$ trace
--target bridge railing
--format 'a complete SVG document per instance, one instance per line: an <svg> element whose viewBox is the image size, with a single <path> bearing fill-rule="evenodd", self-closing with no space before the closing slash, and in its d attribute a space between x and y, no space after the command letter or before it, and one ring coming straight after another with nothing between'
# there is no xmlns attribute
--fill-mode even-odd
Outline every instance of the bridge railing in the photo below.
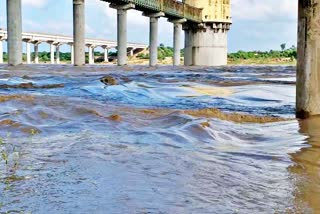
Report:
<svg viewBox="0 0 320 214"><path fill-rule="evenodd" d="M46 43L50 42L62 44L71 44L75 41L74 40L72 36L50 34L30 32L23 32L22 35L22 39L23 41L34 42L42 42ZM117 46L117 42L115 41L108 40L102 39L97 39L87 38L85 39L85 43L86 45L101 46L106 46L110 48L113 48ZM148 47L149 46L144 44L138 43L134 43L128 42L128 47L136 48L140 48L144 49ZM0 39L3 40L7 40L7 31L3 29L0 29Z"/></svg>
<svg viewBox="0 0 320 214"><path fill-rule="evenodd" d="M163 6L163 11L165 11L165 13L172 16L183 17L184 17L184 5L183 3L171 0L162 0Z"/></svg>
<svg viewBox="0 0 320 214"><path fill-rule="evenodd" d="M197 22L202 22L202 11L203 9L198 8L190 6L190 5L185 4L184 7L184 18Z"/></svg>
<svg viewBox="0 0 320 214"><path fill-rule="evenodd" d="M135 4L145 8L147 9L161 11L162 7L161 1L157 0L132 0L131 2Z"/></svg>
<svg viewBox="0 0 320 214"><path fill-rule="evenodd" d="M201 8L197 8L181 2L174 0L102 0L104 1L113 3L118 4L134 3L140 10L144 10L143 9L152 11L156 12L160 12L160 11L164 12L167 16L172 17L181 18L185 18L190 21L199 23L202 22L202 10Z"/></svg>

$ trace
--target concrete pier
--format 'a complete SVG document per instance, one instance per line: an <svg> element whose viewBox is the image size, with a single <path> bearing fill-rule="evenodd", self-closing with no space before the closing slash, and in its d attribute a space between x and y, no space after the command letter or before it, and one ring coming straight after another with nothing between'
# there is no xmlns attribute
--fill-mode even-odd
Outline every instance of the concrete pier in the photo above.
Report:
<svg viewBox="0 0 320 214"><path fill-rule="evenodd" d="M92 64L96 63L94 61L94 49L95 47L91 45L89 46L88 47L88 63L92 65Z"/></svg>
<svg viewBox="0 0 320 214"><path fill-rule="evenodd" d="M3 62L3 42L0 38L0 64L4 63Z"/></svg>
<svg viewBox="0 0 320 214"><path fill-rule="evenodd" d="M180 40L180 35L182 31L182 25L179 23L174 23L174 35L173 46L174 50L173 63L174 66L179 66L180 64L181 53Z"/></svg>
<svg viewBox="0 0 320 214"><path fill-rule="evenodd" d="M74 47L74 65L79 66L81 66L85 64L85 5L84 0L73 0L73 27Z"/></svg>
<svg viewBox="0 0 320 214"><path fill-rule="evenodd" d="M95 47L93 46L90 48L92 49L91 52L91 62L88 64L95 64L95 57L94 53L95 51Z"/></svg>
<svg viewBox="0 0 320 214"><path fill-rule="evenodd" d="M118 64L119 66L126 65L127 63L127 52L126 54L127 46L127 10L118 9L117 12L117 41L118 43L117 48Z"/></svg>
<svg viewBox="0 0 320 214"><path fill-rule="evenodd" d="M95 64L95 46L93 46L92 49L92 53L91 64Z"/></svg>
<svg viewBox="0 0 320 214"><path fill-rule="evenodd" d="M72 43L68 45L70 45L71 61L71 64L74 64L74 45Z"/></svg>
<svg viewBox="0 0 320 214"><path fill-rule="evenodd" d="M55 60L55 52L54 54L55 50L55 47L53 43L51 43L50 46L50 60L51 64L54 64Z"/></svg>
<svg viewBox="0 0 320 214"><path fill-rule="evenodd" d="M307 1L303 0L299 0L298 30L298 52L297 75L296 105L296 116L299 118L307 118L313 115L320 115L320 45L320 0L313 0Z"/></svg>
<svg viewBox="0 0 320 214"><path fill-rule="evenodd" d="M134 56L134 50L132 48L129 52L129 56L132 57Z"/></svg>
<svg viewBox="0 0 320 214"><path fill-rule="evenodd" d="M92 56L92 47L90 46L88 46L88 64L91 64Z"/></svg>
<svg viewBox="0 0 320 214"><path fill-rule="evenodd" d="M104 51L104 62L109 62L109 58L108 60L109 55L109 51L108 47L103 47Z"/></svg>
<svg viewBox="0 0 320 214"><path fill-rule="evenodd" d="M26 62L27 64L31 64L31 43L28 41L26 41Z"/></svg>
<svg viewBox="0 0 320 214"><path fill-rule="evenodd" d="M131 3L124 5L109 4L111 8L117 9L117 50L118 66L122 66L127 64L127 10L135 8L135 5Z"/></svg>
<svg viewBox="0 0 320 214"><path fill-rule="evenodd" d="M39 63L39 44L41 43L34 43L34 63L37 64Z"/></svg>
<svg viewBox="0 0 320 214"><path fill-rule="evenodd" d="M158 61L158 22L159 18L164 16L166 15L162 12L158 12L160 13L143 13L144 16L150 17L150 23L149 42L149 53L150 57L149 64L151 66L156 66Z"/></svg>
<svg viewBox="0 0 320 214"><path fill-rule="evenodd" d="M56 59L56 64L60 64L60 44L57 44L56 47L56 57L55 55Z"/></svg>
<svg viewBox="0 0 320 214"><path fill-rule="evenodd" d="M185 36L185 65L188 66L196 65L199 66L219 66L227 64L227 33L230 27L230 24L225 23L205 23L197 26L189 24L184 24Z"/></svg>
<svg viewBox="0 0 320 214"><path fill-rule="evenodd" d="M170 20L168 21L173 23L173 50L174 48L173 64L174 66L178 66L180 65L181 53L181 37L182 27L182 23L184 23L188 20L184 19L180 19L176 20Z"/></svg>
<svg viewBox="0 0 320 214"><path fill-rule="evenodd" d="M156 66L158 61L158 18L156 17L150 17L150 33L149 37L150 51L150 58L149 65L152 66Z"/></svg>
<svg viewBox="0 0 320 214"><path fill-rule="evenodd" d="M8 64L14 66L18 65L22 63L22 19L21 4L21 0L7 0L7 17L8 45Z"/></svg>

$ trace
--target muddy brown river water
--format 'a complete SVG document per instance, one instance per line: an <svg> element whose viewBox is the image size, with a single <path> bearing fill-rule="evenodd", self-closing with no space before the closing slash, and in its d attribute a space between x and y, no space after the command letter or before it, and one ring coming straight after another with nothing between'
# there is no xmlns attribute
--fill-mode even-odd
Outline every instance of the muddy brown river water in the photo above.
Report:
<svg viewBox="0 0 320 214"><path fill-rule="evenodd" d="M316 117L308 120L299 121L294 118L295 106L295 68L280 66L244 66L211 68L201 67L191 68L187 67L173 68L168 66L151 68L137 66L120 68L109 66L91 66L79 68L64 65L58 66L42 65L11 68L1 65L0 73L0 213L211 213L320 213L320 119Z"/></svg>

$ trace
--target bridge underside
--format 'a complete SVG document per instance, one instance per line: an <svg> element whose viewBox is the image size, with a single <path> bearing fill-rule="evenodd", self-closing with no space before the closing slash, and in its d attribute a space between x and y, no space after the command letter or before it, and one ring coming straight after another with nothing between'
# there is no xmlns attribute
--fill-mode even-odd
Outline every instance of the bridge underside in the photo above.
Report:
<svg viewBox="0 0 320 214"><path fill-rule="evenodd" d="M159 12L164 12L166 17L170 19L181 19L186 18L188 21L197 23L201 23L202 21L202 9L194 7L191 6L174 0L101 0L103 1L113 3L119 5L123 5L131 3L135 5L135 9L144 12L156 13Z"/></svg>

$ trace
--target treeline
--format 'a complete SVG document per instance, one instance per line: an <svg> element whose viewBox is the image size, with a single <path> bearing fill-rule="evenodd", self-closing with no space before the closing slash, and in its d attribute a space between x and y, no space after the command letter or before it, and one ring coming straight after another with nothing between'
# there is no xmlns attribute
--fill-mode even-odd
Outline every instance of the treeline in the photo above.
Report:
<svg viewBox="0 0 320 214"><path fill-rule="evenodd" d="M50 52L43 51L38 53L39 61L42 62L50 62ZM69 52L60 52L59 57L60 55L60 61L69 62L71 62L71 53ZM97 62L102 61L100 62L104 61L104 53L99 52L95 52L94 55L96 59ZM4 61L8 61L8 55L5 51L3 54L3 59ZM116 53L112 52L109 52L109 56L116 56ZM26 61L27 57L25 53L23 53L23 61ZM35 55L33 51L31 54L31 59L34 59ZM86 60L88 63L88 55L90 54L86 53Z"/></svg>
<svg viewBox="0 0 320 214"><path fill-rule="evenodd" d="M259 51L239 51L235 53L229 53L228 56L229 61L243 60L250 59L262 59L260 60L267 59L280 59L287 58L285 59L295 60L297 57L297 49L295 46L291 46L293 47L287 49L285 48L286 44L281 44L281 50ZM168 57L173 57L173 48L171 47L165 47L162 43L158 49L158 58L159 60L163 60ZM137 57L143 59L149 59L149 53L141 53L137 55ZM184 52L182 49L181 51L181 55L183 58L184 54Z"/></svg>
<svg viewBox="0 0 320 214"><path fill-rule="evenodd" d="M285 44L281 44L281 50L259 51L239 51L235 53L228 53L228 60L232 62L232 61L247 60L259 60L263 61L265 59L282 59L295 60L297 57L297 49L294 45L290 48L286 49ZM172 58L174 54L174 51L172 47L164 46L162 43L158 48L158 59L163 60L167 58ZM50 62L50 52L44 52L39 52L39 62ZM71 61L71 53L67 52L60 52L60 61L64 61L69 62ZM96 63L97 62L104 62L104 53L98 52L94 53ZM136 57L142 59L149 59L149 55L148 50L147 52L138 54ZM117 52L109 52L109 56L114 58L117 56ZM3 53L4 62L8 60L8 57L7 53ZM185 51L181 50L181 57L184 57L184 52ZM23 60L26 61L26 54L23 54ZM86 53L86 61L88 61L88 53ZM31 54L32 59L34 59L34 53Z"/></svg>
<svg viewBox="0 0 320 214"><path fill-rule="evenodd" d="M281 45L282 49L281 51L274 50L266 51L247 51L249 52L243 51L239 51L235 53L229 53L228 56L229 60L235 60L244 59L242 60L251 59L268 59L287 58L293 60L295 60L297 57L297 48L294 46L288 49L283 48L283 44Z"/></svg>

